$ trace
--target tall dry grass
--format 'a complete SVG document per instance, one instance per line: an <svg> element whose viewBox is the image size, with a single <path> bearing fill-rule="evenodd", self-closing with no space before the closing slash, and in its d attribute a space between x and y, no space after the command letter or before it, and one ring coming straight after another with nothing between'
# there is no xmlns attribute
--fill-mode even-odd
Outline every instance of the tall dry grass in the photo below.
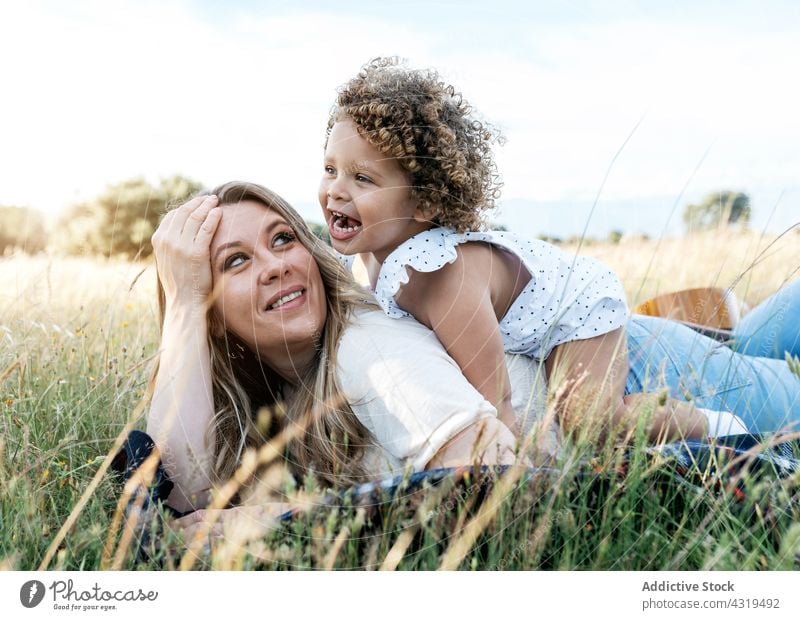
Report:
<svg viewBox="0 0 800 620"><path fill-rule="evenodd" d="M800 548L800 533L780 520L759 521L754 504L733 507L722 497L664 486L663 473L642 461L620 486L611 477L599 489L572 456L555 485L537 486L535 494L515 490L508 499L494 497L490 519L467 499L450 504L435 498L394 509L376 521L365 520L364 511L341 509L311 515L251 546L242 547L237 558L210 559L208 567L360 567L435 568L441 565L480 568L791 568ZM157 341L154 265L49 256L11 256L0 260L0 568L36 569L87 488L143 395ZM579 252L600 258L621 275L631 306L657 293L695 286L733 286L740 298L754 305L797 276L800 265L800 235L792 233L778 240L751 233L724 232L660 241L623 240L619 245L588 245ZM104 477L64 539L49 567L93 570L102 566L105 537L111 528L120 489ZM610 452L591 461L592 471L614 472L617 455ZM456 540L463 527L472 533L469 546ZM129 556L123 566L136 566ZM132 421L143 427L143 417ZM789 486L778 491L791 494Z"/></svg>
<svg viewBox="0 0 800 620"><path fill-rule="evenodd" d="M646 240L623 237L619 244L594 244L582 246L579 253L596 257L610 266L621 277L631 307L659 294L690 288L714 286L725 288L732 287L739 300L751 306L755 306L788 282L800 277L800 228L779 237L775 235L762 235L757 232L722 229L683 237L658 240ZM577 245L563 246L566 251L578 251Z"/></svg>

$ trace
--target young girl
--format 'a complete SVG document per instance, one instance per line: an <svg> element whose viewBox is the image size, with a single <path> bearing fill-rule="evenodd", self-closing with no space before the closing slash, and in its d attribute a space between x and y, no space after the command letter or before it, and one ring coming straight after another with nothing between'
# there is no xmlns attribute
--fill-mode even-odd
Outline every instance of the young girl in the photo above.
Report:
<svg viewBox="0 0 800 620"><path fill-rule="evenodd" d="M629 319L623 288L615 275L595 258L571 256L543 241L522 239L508 232L482 231L485 213L493 207L500 188L491 150L496 132L474 118L467 102L435 73L402 69L394 59L375 59L341 89L330 117L319 197L335 250L347 256L360 255L368 270L371 287L385 312L393 318L411 315L434 331L469 381L497 408L502 421L516 429L509 399L509 382L503 361L503 352L527 354L544 362L550 385L561 385L559 410L563 425L571 427L593 410L630 429L644 398L644 371L629 377L626 329ZM650 397L653 417L650 437L728 434L747 431L741 419L729 413L704 410L682 401ZM729 403L711 399L696 402L729 409ZM670 385L670 395L680 396L684 386ZM625 395L635 381L641 391Z"/></svg>

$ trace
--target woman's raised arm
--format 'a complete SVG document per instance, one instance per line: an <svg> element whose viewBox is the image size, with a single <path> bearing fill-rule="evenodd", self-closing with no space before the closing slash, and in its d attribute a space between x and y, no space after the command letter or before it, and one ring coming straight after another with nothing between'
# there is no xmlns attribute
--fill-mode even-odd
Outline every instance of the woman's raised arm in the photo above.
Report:
<svg viewBox="0 0 800 620"><path fill-rule="evenodd" d="M191 200L165 216L152 239L158 274L164 293L164 319L162 327L159 363L147 427L147 431L154 439L161 453L165 470L175 485L167 503L181 512L202 507L208 503L208 490L211 486L212 456L205 439L214 414L206 316L207 303L212 287L209 248L220 217L216 196L203 196Z"/></svg>

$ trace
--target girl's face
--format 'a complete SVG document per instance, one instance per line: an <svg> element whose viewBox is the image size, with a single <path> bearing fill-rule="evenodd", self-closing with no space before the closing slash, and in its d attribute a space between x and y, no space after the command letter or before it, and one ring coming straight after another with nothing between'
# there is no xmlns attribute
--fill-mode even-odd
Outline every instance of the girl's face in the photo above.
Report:
<svg viewBox="0 0 800 620"><path fill-rule="evenodd" d="M239 203L222 205L222 216L210 246L212 276L217 296L214 302L214 310L228 329L254 350L263 361L280 372L287 367L302 367L314 358L315 344L323 330L327 313L324 287L316 261L296 237L293 230L282 216L258 202L246 200Z"/></svg>
<svg viewBox="0 0 800 620"><path fill-rule="evenodd" d="M331 130L324 156L324 170L319 190L319 199L329 230L333 247L343 254L372 253L381 263L401 242L431 227L418 211L416 202L412 199L409 174L401 168L396 159L386 156L359 134L351 119L335 122Z"/></svg>

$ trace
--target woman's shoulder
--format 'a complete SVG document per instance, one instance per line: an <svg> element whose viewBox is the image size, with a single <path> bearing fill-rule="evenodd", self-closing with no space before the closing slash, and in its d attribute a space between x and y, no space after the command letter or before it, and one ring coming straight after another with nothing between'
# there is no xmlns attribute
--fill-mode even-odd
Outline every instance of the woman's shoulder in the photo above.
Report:
<svg viewBox="0 0 800 620"><path fill-rule="evenodd" d="M446 352L433 332L412 318L391 319L379 311L360 310L355 312L340 341L336 356L336 376L343 395L358 418L374 437L377 443L397 460L410 463L414 469L422 469L447 442L472 423L484 418L496 418L496 410L470 385L457 365Z"/></svg>
<svg viewBox="0 0 800 620"><path fill-rule="evenodd" d="M377 310L356 310L340 338L336 355L336 373L340 381L350 385L372 380L380 374L382 382L388 376L393 382L402 377L406 380L411 376L417 376L417 382L439 381L443 375L451 376L455 371L463 378L459 368L448 354L434 332L411 317L391 318Z"/></svg>
<svg viewBox="0 0 800 620"><path fill-rule="evenodd" d="M363 359L364 353L370 354L374 352L393 352L402 351L415 346L435 346L439 341L432 332L409 315L395 318L388 316L378 308L359 308L354 311L339 341L339 350L350 357L360 351Z"/></svg>

